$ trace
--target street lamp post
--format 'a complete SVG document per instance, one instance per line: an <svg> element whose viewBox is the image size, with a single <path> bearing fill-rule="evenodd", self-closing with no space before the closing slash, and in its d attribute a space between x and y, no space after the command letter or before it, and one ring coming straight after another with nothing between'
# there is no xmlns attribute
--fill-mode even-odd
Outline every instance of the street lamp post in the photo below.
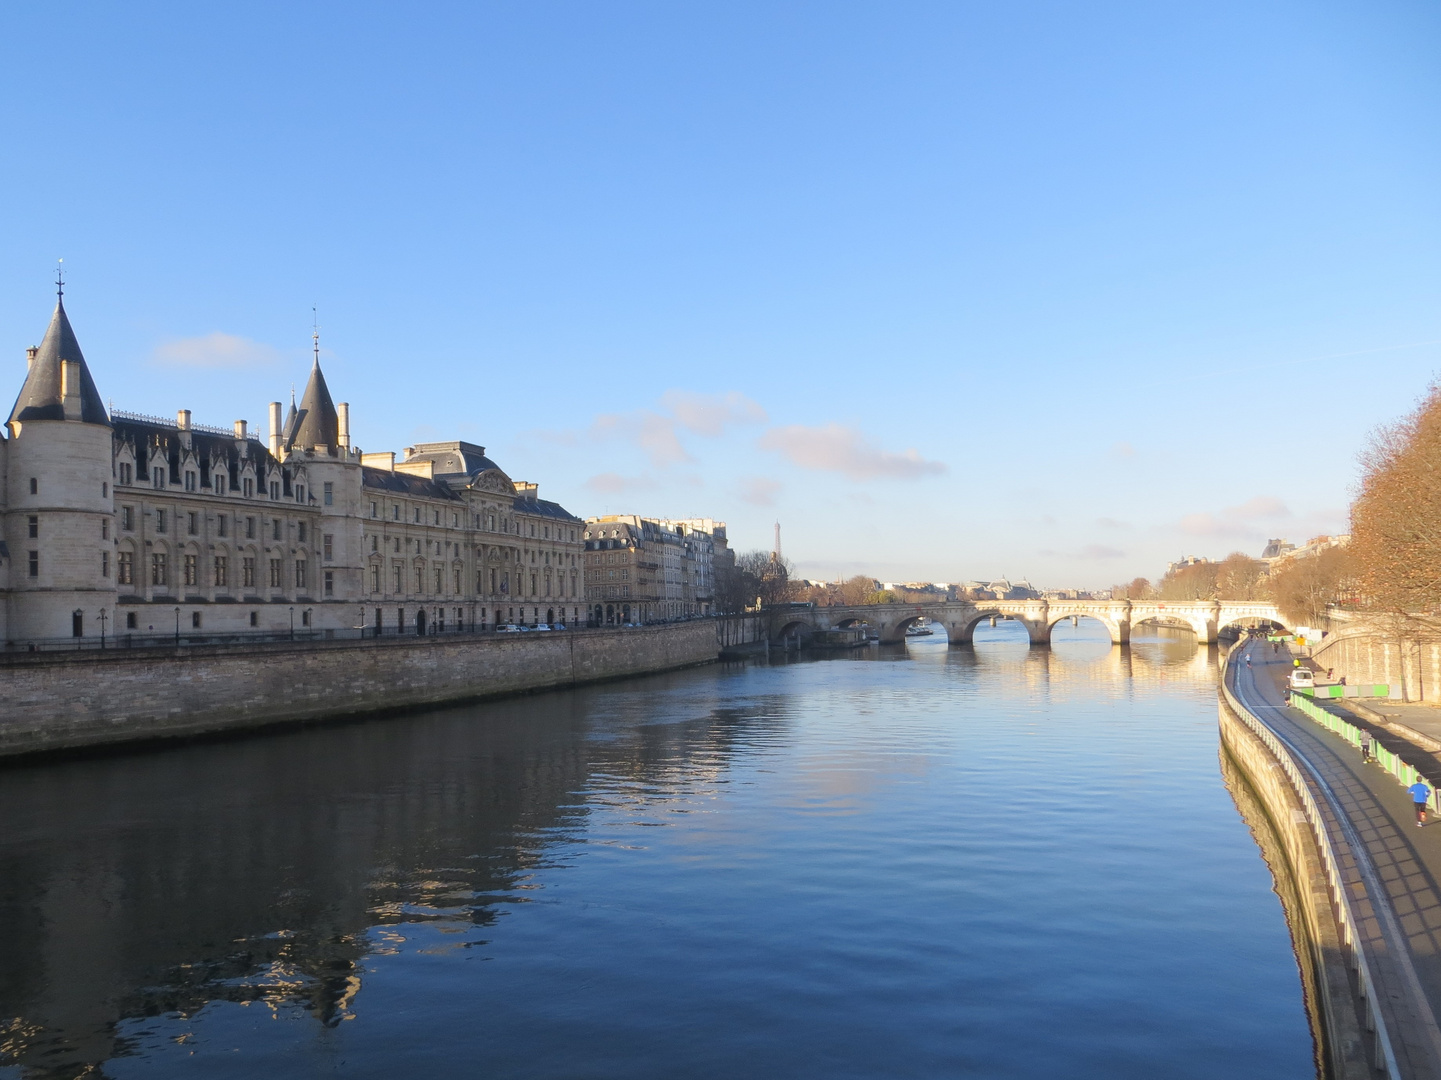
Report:
<svg viewBox="0 0 1441 1080"><path fill-rule="evenodd" d="M178 649L180 642L180 609L178 606L174 609L175 617L175 644Z"/></svg>
<svg viewBox="0 0 1441 1080"><path fill-rule="evenodd" d="M100 646L103 651L105 647L106 630L107 612L103 607L100 611L99 618L101 626L101 642Z"/></svg>
<svg viewBox="0 0 1441 1080"><path fill-rule="evenodd" d="M289 609L290 627L290 639L294 641L294 609L292 605Z"/></svg>

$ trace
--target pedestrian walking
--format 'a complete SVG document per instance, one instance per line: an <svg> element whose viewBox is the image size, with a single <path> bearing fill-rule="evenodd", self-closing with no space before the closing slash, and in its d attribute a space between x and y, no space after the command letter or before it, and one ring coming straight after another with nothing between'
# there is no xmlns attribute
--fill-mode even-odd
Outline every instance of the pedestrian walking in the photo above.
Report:
<svg viewBox="0 0 1441 1080"><path fill-rule="evenodd" d="M1252 663L1251 656L1248 652L1245 656L1245 661L1247 669L1251 669Z"/></svg>
<svg viewBox="0 0 1441 1080"><path fill-rule="evenodd" d="M1332 681L1334 668L1328 668L1326 671L1326 678L1328 682Z"/></svg>
<svg viewBox="0 0 1441 1080"><path fill-rule="evenodd" d="M1360 749L1362 754L1363 762L1371 762L1373 755L1374 737L1368 729L1362 729L1360 736Z"/></svg>
<svg viewBox="0 0 1441 1080"><path fill-rule="evenodd" d="M1412 796L1416 817L1416 823L1419 828L1424 824L1427 810L1427 806L1432 790L1423 779L1418 777L1418 781L1407 789Z"/></svg>
<svg viewBox="0 0 1441 1080"><path fill-rule="evenodd" d="M1273 642L1273 655L1278 654L1279 650L1279 642Z"/></svg>

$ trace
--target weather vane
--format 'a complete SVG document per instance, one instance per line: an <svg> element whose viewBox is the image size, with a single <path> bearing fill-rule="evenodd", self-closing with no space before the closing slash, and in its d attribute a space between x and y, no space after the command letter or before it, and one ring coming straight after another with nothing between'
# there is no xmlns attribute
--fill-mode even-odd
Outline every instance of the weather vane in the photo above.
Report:
<svg viewBox="0 0 1441 1080"><path fill-rule="evenodd" d="M313 333L312 333L315 362L318 366L318 353L319 349L318 342L319 337L318 332L318 314L316 306L314 304L312 308L313 316Z"/></svg>
<svg viewBox="0 0 1441 1080"><path fill-rule="evenodd" d="M56 280L58 297L63 297L63 258L57 259L57 276Z"/></svg>

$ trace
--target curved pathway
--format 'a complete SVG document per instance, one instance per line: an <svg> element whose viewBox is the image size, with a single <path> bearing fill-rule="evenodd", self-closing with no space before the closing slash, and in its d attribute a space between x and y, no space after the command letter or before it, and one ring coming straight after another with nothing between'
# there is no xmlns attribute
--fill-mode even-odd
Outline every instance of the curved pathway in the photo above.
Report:
<svg viewBox="0 0 1441 1080"><path fill-rule="evenodd" d="M1362 762L1357 748L1285 705L1285 683L1293 662L1288 650L1275 654L1269 645L1257 642L1238 646L1227 669L1236 698L1308 762L1351 827L1340 829L1355 838L1364 850L1354 867L1361 885L1368 879L1379 885L1390 910L1371 911L1361 928L1378 983L1400 1071L1406 1077L1441 1079L1441 1031L1434 1016L1441 1001L1441 822L1433 818L1425 828L1416 828L1410 796L1388 772ZM1408 761L1417 758L1403 750Z"/></svg>

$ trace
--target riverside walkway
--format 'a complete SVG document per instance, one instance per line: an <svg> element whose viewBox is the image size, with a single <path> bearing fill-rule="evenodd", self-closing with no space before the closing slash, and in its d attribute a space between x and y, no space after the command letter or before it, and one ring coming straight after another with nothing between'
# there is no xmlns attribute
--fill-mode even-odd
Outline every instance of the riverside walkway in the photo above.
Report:
<svg viewBox="0 0 1441 1080"><path fill-rule="evenodd" d="M1265 643L1247 643L1233 651L1227 672L1236 699L1310 764L1360 843L1355 867L1373 903L1383 901L1360 926L1378 989L1376 1004L1382 1014L1395 1055L1398 1077L1441 1080L1441 1032L1435 1016L1441 1009L1441 821L1433 815L1424 828L1415 827L1411 797L1394 777L1376 764L1364 764L1356 747L1286 704L1286 682L1293 660L1287 649L1276 653ZM1378 741L1421 770L1433 783L1441 777L1441 760L1373 725ZM1328 701L1329 711L1361 726L1369 725Z"/></svg>

